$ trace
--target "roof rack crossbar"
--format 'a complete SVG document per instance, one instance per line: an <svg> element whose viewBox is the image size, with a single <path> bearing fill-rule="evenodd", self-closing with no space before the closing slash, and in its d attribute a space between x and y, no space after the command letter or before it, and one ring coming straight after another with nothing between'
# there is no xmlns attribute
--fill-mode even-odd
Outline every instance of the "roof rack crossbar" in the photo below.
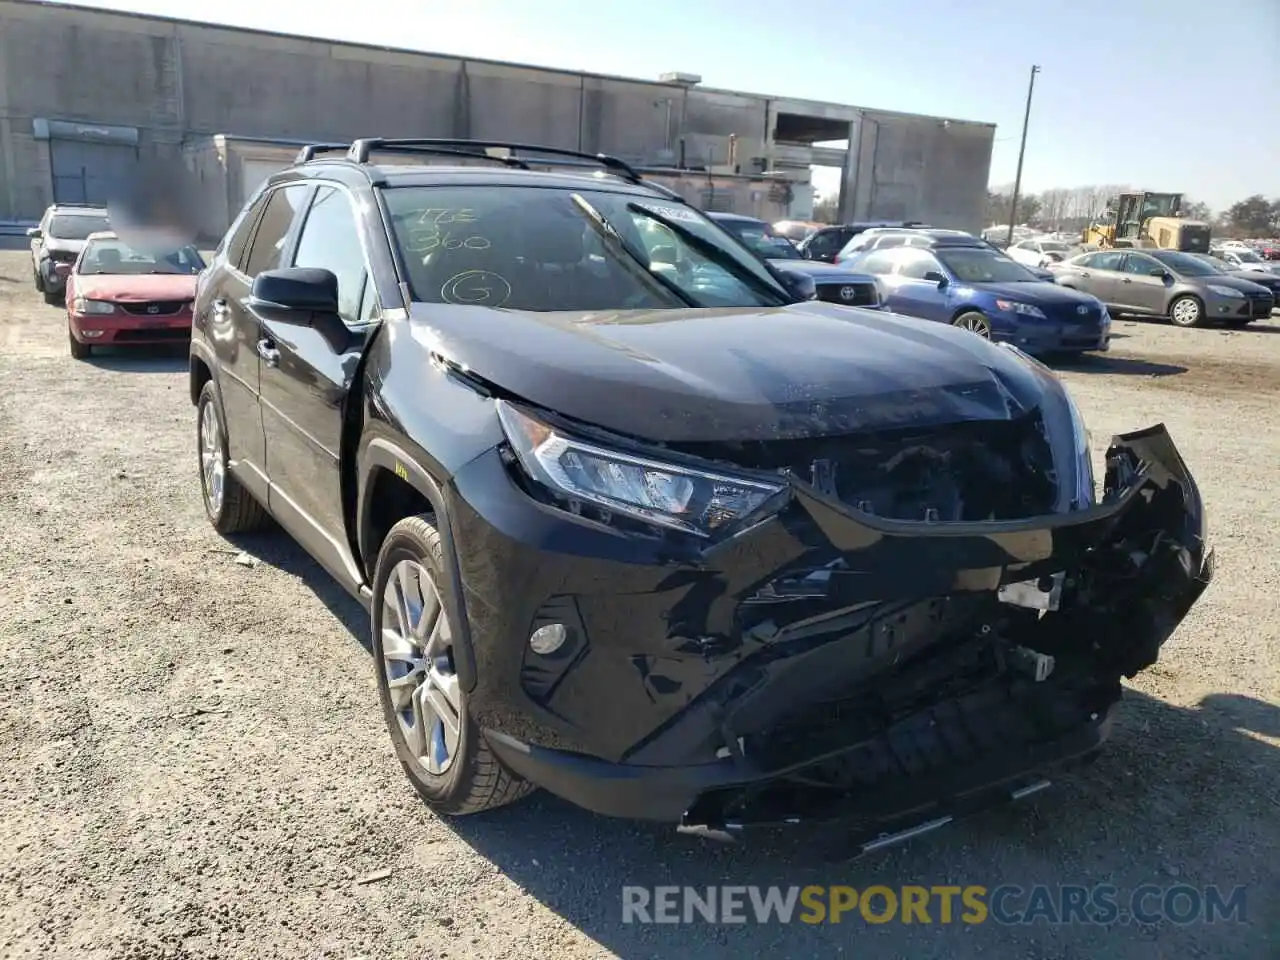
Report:
<svg viewBox="0 0 1280 960"><path fill-rule="evenodd" d="M302 164L310 161L320 154L345 151L350 147L348 143L329 142L308 144L301 148L295 158L295 164Z"/></svg>
<svg viewBox="0 0 1280 960"><path fill-rule="evenodd" d="M418 147L504 149L512 152L511 160L516 152L539 154L549 157L563 157L594 162L634 184L644 182L638 172L623 160L609 155L503 141L429 138L417 139L396 139L367 138L354 141L348 152L348 159L358 163L367 163L370 153L375 150L399 147ZM529 157L534 162L539 162L535 157ZM477 156L493 156L486 153Z"/></svg>
<svg viewBox="0 0 1280 960"><path fill-rule="evenodd" d="M469 159L489 161L517 169L528 170L528 165L524 160L514 157L498 156L472 151L451 149L444 147L409 145L392 142L373 148L379 152L388 153L420 153ZM346 160L352 159L349 152Z"/></svg>

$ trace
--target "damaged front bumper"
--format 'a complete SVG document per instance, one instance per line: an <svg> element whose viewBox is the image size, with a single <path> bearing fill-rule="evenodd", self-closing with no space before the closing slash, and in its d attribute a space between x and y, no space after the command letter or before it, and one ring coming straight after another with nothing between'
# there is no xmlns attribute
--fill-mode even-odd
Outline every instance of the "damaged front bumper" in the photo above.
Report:
<svg viewBox="0 0 1280 960"><path fill-rule="evenodd" d="M717 829L728 825L853 818L873 831L890 824L927 824L1034 788L1045 769L1092 754L1105 739L1122 678L1146 668L1209 583L1213 567L1200 492L1163 426L1115 438L1108 454L1103 499L1089 510L999 523L925 523L869 517L797 480L784 509L735 536L680 555L665 538L646 538L561 513L524 495L497 450L459 470L448 492L450 525L475 668L468 703L495 751L516 774L597 813ZM548 653L536 653L529 638L544 626L557 630L563 642Z"/></svg>

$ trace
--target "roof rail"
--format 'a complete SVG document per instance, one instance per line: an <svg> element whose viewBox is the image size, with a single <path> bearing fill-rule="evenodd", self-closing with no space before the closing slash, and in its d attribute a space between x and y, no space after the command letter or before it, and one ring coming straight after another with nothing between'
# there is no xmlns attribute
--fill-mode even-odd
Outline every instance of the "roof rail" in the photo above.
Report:
<svg viewBox="0 0 1280 960"><path fill-rule="evenodd" d="M435 152L440 149L483 158L487 157L502 162L506 160L522 160L514 155L518 152L540 154L549 157L562 157L593 162L633 183L643 183L642 178L634 168L618 158L602 153L593 154L580 151L502 141L428 138L422 139L397 139L366 138L353 141L347 155L348 160L358 163L367 163L371 151L401 148L421 149L425 152ZM477 150L500 149L511 151L505 157L477 152ZM535 163L539 160L530 157Z"/></svg>
<svg viewBox="0 0 1280 960"><path fill-rule="evenodd" d="M316 155L340 151L345 151L349 148L349 144L345 143L330 142L307 144L301 148L295 158L294 163L299 164L305 163L315 159Z"/></svg>
<svg viewBox="0 0 1280 960"><path fill-rule="evenodd" d="M78 201L55 201L51 206L58 207L64 207L98 209L107 209L108 204L100 202Z"/></svg>

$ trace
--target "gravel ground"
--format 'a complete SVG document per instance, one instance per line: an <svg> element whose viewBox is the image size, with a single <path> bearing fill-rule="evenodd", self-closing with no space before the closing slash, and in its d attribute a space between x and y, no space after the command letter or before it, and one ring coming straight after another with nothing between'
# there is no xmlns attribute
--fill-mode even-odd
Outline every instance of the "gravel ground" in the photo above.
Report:
<svg viewBox="0 0 1280 960"><path fill-rule="evenodd" d="M401 776L381 725L362 612L283 534L265 534L230 544L213 533L201 511L183 353L111 353L80 364L68 358L63 317L35 294L23 251L0 252L0 701L0 956L107 958L725 957L894 956L1077 958L1276 957L1280 835L1280 661L1280 507L1274 492L1280 457L1280 322L1236 333L1121 322L1112 354L1074 364L1064 374L1085 410L1099 455L1111 433L1165 420L1198 477L1208 502L1219 559L1218 579L1170 643L1160 664L1132 684L1108 753L1022 805L991 812L891 851L847 863L782 837L725 848L659 829L590 816L544 795L485 818L446 823L423 809ZM1248 923L1221 925L1022 926L902 925L643 926L620 922L623 884L1115 884L1124 893L1143 883L1248 886ZM235 562L242 548L263 561L250 568Z"/></svg>

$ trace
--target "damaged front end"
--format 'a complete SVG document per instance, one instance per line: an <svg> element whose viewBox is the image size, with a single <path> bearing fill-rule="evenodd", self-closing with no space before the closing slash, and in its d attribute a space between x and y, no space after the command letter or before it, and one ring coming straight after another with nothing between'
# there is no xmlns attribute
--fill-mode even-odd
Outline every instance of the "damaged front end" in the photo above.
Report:
<svg viewBox="0 0 1280 960"><path fill-rule="evenodd" d="M459 475L458 536L479 541L486 560L462 571L469 614L478 631L524 636L554 621L567 641L551 656L524 651L504 680L498 656L480 667L491 679L473 694L472 707L498 755L517 773L589 809L616 815L678 821L686 829L717 832L739 825L839 819L859 824L869 837L900 827L912 830L1039 787L1045 770L1091 755L1105 739L1121 683L1149 665L1212 578L1201 494L1163 426L1117 437L1108 451L1102 500L1079 502L1080 477L1066 477L1047 430L1016 412L1001 423L947 428L944 442L921 443L911 434L882 433L874 442L738 450L734 460L759 472L808 462L807 476L792 468L785 489L735 529L680 553L669 537L644 537L590 503L559 503L522 473L523 455L476 463ZM483 599L481 584L516 583L537 610L501 608ZM535 520L516 518L506 495L492 490L508 480L546 504ZM551 517L562 509L576 515L572 545ZM565 561L564 552L595 555L590 564ZM682 450L709 463L708 451Z"/></svg>

